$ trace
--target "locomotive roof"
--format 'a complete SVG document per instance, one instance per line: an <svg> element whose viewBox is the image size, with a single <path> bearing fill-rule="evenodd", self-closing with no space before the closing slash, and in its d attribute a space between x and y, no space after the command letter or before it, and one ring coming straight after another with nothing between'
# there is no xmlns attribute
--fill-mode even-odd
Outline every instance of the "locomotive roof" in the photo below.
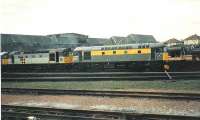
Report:
<svg viewBox="0 0 200 120"><path fill-rule="evenodd" d="M8 52L0 52L0 56L2 56L6 54L8 54Z"/></svg>
<svg viewBox="0 0 200 120"><path fill-rule="evenodd" d="M130 48L128 49L133 48L137 48L145 46L145 47L149 46L147 47L150 48L162 47L166 46L162 43L144 43L140 44L130 44L116 45L112 45L100 46L96 46L82 47L78 47L73 50L76 51L82 51L83 49L83 51L98 50L102 50L102 48L118 49L123 48L121 49Z"/></svg>

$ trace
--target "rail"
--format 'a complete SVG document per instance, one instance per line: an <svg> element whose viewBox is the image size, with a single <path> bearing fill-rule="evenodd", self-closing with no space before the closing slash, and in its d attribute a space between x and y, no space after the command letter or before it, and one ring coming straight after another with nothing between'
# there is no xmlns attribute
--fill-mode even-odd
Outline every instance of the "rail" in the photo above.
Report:
<svg viewBox="0 0 200 120"><path fill-rule="evenodd" d="M131 91L108 91L90 90L68 90L50 89L37 89L19 88L2 88L1 90L2 94L20 94L37 95L74 95L91 96L95 96L112 97L124 97L141 98L145 98L162 99L166 99L183 100L200 100L200 93L185 93L161 92L149 92Z"/></svg>
<svg viewBox="0 0 200 120"><path fill-rule="evenodd" d="M200 118L200 116L193 116L175 115L171 115L151 114L138 113L122 112L104 111L84 110L62 109L54 108L46 108L36 107L18 106L6 105L2 105L1 108L2 114L1 112L2 117L4 120L8 120L12 118L19 119L24 119L29 117L33 117L37 119L41 119L46 120L50 119L61 120L65 119L76 120L199 120Z"/></svg>
<svg viewBox="0 0 200 120"><path fill-rule="evenodd" d="M28 82L39 81L92 81L111 80L135 80L133 81L140 80L172 80L170 79L177 80L183 80L181 79L190 80L200 80L200 71L196 72L168 72L166 75L166 72L102 72L74 73L2 73L2 81L6 81L7 82L12 81L10 82L17 81L17 82L24 81Z"/></svg>

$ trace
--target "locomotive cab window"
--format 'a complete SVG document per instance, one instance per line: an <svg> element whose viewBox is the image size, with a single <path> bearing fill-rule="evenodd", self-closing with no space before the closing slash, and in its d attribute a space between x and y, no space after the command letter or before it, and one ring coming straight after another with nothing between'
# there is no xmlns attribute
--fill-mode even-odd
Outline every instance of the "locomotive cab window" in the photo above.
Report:
<svg viewBox="0 0 200 120"><path fill-rule="evenodd" d="M156 52L159 53L163 52L163 48L156 48Z"/></svg>
<svg viewBox="0 0 200 120"><path fill-rule="evenodd" d="M88 52L84 52L84 60L90 60L91 58L91 52L89 50Z"/></svg>
<svg viewBox="0 0 200 120"><path fill-rule="evenodd" d="M3 55L2 58L4 59L8 59L9 56L7 55Z"/></svg>
<svg viewBox="0 0 200 120"><path fill-rule="evenodd" d="M42 58L42 55L39 55L40 58Z"/></svg>

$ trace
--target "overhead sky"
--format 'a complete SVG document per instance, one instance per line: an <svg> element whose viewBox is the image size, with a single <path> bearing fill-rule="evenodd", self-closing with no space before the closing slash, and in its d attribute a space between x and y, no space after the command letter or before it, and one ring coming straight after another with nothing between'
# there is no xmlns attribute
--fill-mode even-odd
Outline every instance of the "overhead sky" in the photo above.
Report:
<svg viewBox="0 0 200 120"><path fill-rule="evenodd" d="M131 33L136 34L148 34L152 35L159 41L163 41L167 40L171 38L183 39L193 34L197 34L200 35L200 0L0 0L0 33L22 34L43 35L61 33L77 33L89 35L89 37L97 37L108 38L112 36L126 36Z"/></svg>

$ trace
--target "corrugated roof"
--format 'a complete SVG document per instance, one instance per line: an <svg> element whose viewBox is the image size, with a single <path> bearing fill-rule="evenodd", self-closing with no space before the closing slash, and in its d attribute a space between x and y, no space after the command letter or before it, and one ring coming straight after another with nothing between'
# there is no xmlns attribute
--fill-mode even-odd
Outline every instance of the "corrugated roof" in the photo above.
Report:
<svg viewBox="0 0 200 120"><path fill-rule="evenodd" d="M64 33L62 34L53 34L45 36L39 35L29 35L9 34L1 34L1 39L2 51L12 52L13 51L24 51L29 52L34 51L47 49L62 48L74 48L74 47L87 45L88 46L110 45L130 44L143 43L155 43L157 42L153 36L151 35L147 35L131 34L126 37L114 36L109 39L101 38L88 38L88 36L86 35L74 33Z"/></svg>
<svg viewBox="0 0 200 120"><path fill-rule="evenodd" d="M147 35L135 34L131 34L127 36L128 38L131 42L140 43L157 43L156 39L151 35Z"/></svg>
<svg viewBox="0 0 200 120"><path fill-rule="evenodd" d="M185 39L184 38L184 42L186 40L200 40L200 36L199 36L196 34L190 36Z"/></svg>
<svg viewBox="0 0 200 120"><path fill-rule="evenodd" d="M41 48L47 48L48 46L47 42L48 43L50 43L50 39L48 37L36 35L24 35L8 34L1 34L1 41L2 51L8 51L6 52L17 51L31 51Z"/></svg>
<svg viewBox="0 0 200 120"><path fill-rule="evenodd" d="M182 42L176 39L177 38L174 38L170 39L163 43L168 43L166 44L173 43L180 43Z"/></svg>
<svg viewBox="0 0 200 120"><path fill-rule="evenodd" d="M89 38L86 40L88 45L91 46L95 46L93 45L98 46L104 45L108 43L108 41L111 41L109 39L103 38Z"/></svg>
<svg viewBox="0 0 200 120"><path fill-rule="evenodd" d="M101 50L101 48L112 48L110 49L114 48L112 49L116 48L115 49L117 48L122 49L123 46L125 50L127 47L136 48L138 48L138 46L149 46L150 48L159 47L164 47L164 44L162 43L141 43L139 44L129 44L121 45L123 44L119 45L111 45L97 46L80 47L75 48L74 51L78 51L83 50L87 51L92 50Z"/></svg>
<svg viewBox="0 0 200 120"><path fill-rule="evenodd" d="M124 44L128 44L128 40L127 37L116 36L112 36L110 39L114 45Z"/></svg>
<svg viewBox="0 0 200 120"><path fill-rule="evenodd" d="M113 44L129 44L144 43L157 43L157 42L153 36L151 35L147 35L135 34L131 34L126 37L116 36L114 36L110 38L113 42Z"/></svg>
<svg viewBox="0 0 200 120"><path fill-rule="evenodd" d="M1 34L1 41L2 51L8 51L6 52L17 51L25 51L29 52L38 50L43 49L63 48L68 48L73 47L80 46L80 44L85 44L86 42L87 37L88 36L74 33L66 33L64 34L59 34L43 36L41 35L29 35L11 34Z"/></svg>
<svg viewBox="0 0 200 120"><path fill-rule="evenodd" d="M46 36L51 36L64 37L83 37L88 38L88 35L81 34L75 33L61 33L57 34L50 34Z"/></svg>

